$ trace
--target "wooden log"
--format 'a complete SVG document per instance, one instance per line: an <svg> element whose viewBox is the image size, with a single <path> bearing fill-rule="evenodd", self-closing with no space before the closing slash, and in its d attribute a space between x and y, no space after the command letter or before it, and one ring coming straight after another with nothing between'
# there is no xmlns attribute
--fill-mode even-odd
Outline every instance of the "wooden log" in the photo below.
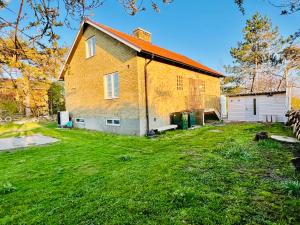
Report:
<svg viewBox="0 0 300 225"><path fill-rule="evenodd" d="M291 127L292 131L296 138L300 140L300 110L296 111L295 110L291 110L286 113L287 121L287 123L286 124Z"/></svg>
<svg viewBox="0 0 300 225"><path fill-rule="evenodd" d="M297 132L300 128L300 122L299 121L295 124L295 128Z"/></svg>
<svg viewBox="0 0 300 225"><path fill-rule="evenodd" d="M292 126L293 130L293 134L297 133L296 132L296 124L293 124Z"/></svg>
<svg viewBox="0 0 300 225"><path fill-rule="evenodd" d="M295 135L298 136L300 132L300 129L298 129L297 131L296 129Z"/></svg>
<svg viewBox="0 0 300 225"><path fill-rule="evenodd" d="M268 139L268 133L266 132L259 132L257 133L256 134L256 135L254 139L256 141L258 141Z"/></svg>

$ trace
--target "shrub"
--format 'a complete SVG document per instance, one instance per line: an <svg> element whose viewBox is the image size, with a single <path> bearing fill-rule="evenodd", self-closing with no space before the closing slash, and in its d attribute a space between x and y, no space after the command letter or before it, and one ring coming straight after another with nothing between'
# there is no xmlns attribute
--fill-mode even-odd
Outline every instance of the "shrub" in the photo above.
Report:
<svg viewBox="0 0 300 225"><path fill-rule="evenodd" d="M283 183L283 187L284 191L288 193L289 195L298 196L300 195L300 182L298 181L293 181L289 180L291 181L284 181Z"/></svg>
<svg viewBox="0 0 300 225"><path fill-rule="evenodd" d="M65 110L64 92L63 85L59 82L53 82L50 87L48 91L48 104L50 116L55 114L59 111L61 111Z"/></svg>
<svg viewBox="0 0 300 225"><path fill-rule="evenodd" d="M13 115L17 113L18 113L18 104L13 97L9 96L0 95L0 114L2 110L5 114L9 115Z"/></svg>

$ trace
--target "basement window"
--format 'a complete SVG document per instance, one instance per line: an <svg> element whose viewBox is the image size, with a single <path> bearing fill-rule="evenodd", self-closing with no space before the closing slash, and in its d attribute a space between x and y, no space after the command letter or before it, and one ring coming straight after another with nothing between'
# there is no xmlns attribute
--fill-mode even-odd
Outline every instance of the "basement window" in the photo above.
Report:
<svg viewBox="0 0 300 225"><path fill-rule="evenodd" d="M76 120L76 123L84 123L86 121L82 118L76 118L75 122Z"/></svg>
<svg viewBox="0 0 300 225"><path fill-rule="evenodd" d="M177 90L183 90L183 77L179 75L178 77L177 75Z"/></svg>
<svg viewBox="0 0 300 225"><path fill-rule="evenodd" d="M104 93L105 99L111 99L118 98L119 96L119 77L118 72L114 72L116 73L109 74L104 76Z"/></svg>
<svg viewBox="0 0 300 225"><path fill-rule="evenodd" d="M109 126L120 126L120 119L116 118L109 118L107 119L106 120L106 125Z"/></svg>
<svg viewBox="0 0 300 225"><path fill-rule="evenodd" d="M96 51L96 40L95 36L94 36L90 37L90 38L86 40L86 58L89 58L95 55Z"/></svg>

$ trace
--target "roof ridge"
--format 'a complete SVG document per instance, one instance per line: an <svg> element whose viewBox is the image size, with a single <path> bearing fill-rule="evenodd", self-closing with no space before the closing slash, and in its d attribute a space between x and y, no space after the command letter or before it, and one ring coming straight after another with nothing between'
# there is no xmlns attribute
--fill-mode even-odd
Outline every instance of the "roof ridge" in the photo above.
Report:
<svg viewBox="0 0 300 225"><path fill-rule="evenodd" d="M113 28L99 23L88 18L84 20L87 21L95 25L100 27L113 34L118 36L119 38L124 39L127 41L143 50L145 52L153 53L170 60L176 61L179 63L183 64L211 73L220 77L223 77L224 75L190 58L180 53L175 52L159 46L147 41L143 40L121 31L117 30Z"/></svg>

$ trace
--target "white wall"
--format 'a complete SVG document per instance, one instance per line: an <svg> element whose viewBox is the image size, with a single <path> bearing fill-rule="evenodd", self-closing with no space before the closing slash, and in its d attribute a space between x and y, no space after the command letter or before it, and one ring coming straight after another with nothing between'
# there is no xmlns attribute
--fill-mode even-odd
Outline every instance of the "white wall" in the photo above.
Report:
<svg viewBox="0 0 300 225"><path fill-rule="evenodd" d="M286 94L285 93L281 94L275 94L272 96L262 95L244 96L228 97L228 121L261 121L266 122L266 117L268 116L270 122L270 116L273 115L273 122L286 122L285 114L288 110L288 106ZM254 115L254 106L253 99L256 99L256 115Z"/></svg>
<svg viewBox="0 0 300 225"><path fill-rule="evenodd" d="M225 95L221 95L220 97L221 113L221 118L223 118L227 117L227 99Z"/></svg>

